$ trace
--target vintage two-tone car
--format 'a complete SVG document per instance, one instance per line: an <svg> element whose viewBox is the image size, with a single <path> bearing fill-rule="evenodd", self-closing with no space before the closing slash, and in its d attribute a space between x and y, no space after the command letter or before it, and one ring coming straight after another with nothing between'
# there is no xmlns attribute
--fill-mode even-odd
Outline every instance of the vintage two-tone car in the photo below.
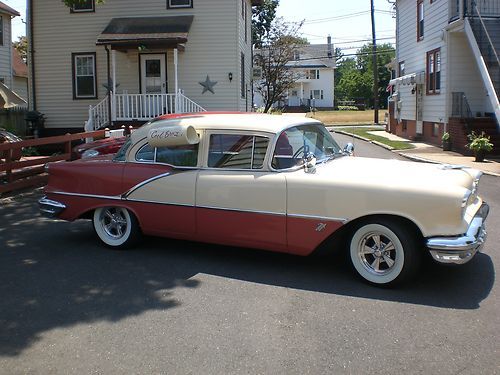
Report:
<svg viewBox="0 0 500 375"><path fill-rule="evenodd" d="M117 154L48 165L49 180L45 190L46 196L39 202L42 213L70 221L82 218L92 219L98 238L111 248L125 248L134 245L142 234L269 250L305 256L319 249L346 250L357 273L368 282L381 285L394 284L407 279L417 272L422 256L428 252L437 262L462 264L470 260L483 244L486 237L484 224L489 208L476 193L481 172L467 168L355 157L350 157L351 145L342 150L322 123L313 119L251 114L198 114L180 118L155 120L134 131Z"/></svg>

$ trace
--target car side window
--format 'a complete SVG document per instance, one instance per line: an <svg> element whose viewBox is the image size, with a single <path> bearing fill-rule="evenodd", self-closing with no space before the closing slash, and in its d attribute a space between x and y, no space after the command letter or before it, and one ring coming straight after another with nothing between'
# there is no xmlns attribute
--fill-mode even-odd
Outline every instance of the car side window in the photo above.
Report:
<svg viewBox="0 0 500 375"><path fill-rule="evenodd" d="M177 146L173 147L164 147L152 148L149 144L145 144L136 154L136 161L143 162L151 162L162 163L182 167L194 167L197 165L198 153L198 144Z"/></svg>
<svg viewBox="0 0 500 375"><path fill-rule="evenodd" d="M267 137L247 135L225 134L212 134L210 138L208 161L208 167L216 168L247 169L262 169L269 142Z"/></svg>

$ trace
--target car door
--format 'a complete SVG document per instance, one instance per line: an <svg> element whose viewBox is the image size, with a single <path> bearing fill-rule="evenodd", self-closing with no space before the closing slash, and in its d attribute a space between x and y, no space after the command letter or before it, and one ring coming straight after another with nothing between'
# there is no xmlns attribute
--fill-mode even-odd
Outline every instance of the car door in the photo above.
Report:
<svg viewBox="0 0 500 375"><path fill-rule="evenodd" d="M285 178L282 174L270 171L267 167L267 154L270 143L270 136L237 132L208 132L206 136L207 154L203 169L199 172L196 188L196 226L199 239L210 242L280 251L286 252L286 187Z"/></svg>

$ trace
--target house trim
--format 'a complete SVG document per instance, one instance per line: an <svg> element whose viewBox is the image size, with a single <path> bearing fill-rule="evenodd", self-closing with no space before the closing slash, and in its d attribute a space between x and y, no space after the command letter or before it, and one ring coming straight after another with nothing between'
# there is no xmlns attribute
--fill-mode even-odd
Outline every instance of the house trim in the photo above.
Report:
<svg viewBox="0 0 500 375"><path fill-rule="evenodd" d="M98 98L98 94L97 71L97 56L96 52L78 52L71 54L72 64L72 78L73 96L73 100L90 100ZM93 56L94 64L94 87L95 89L94 96L89 96L81 97L77 96L76 75L76 67L75 60L77 56Z"/></svg>

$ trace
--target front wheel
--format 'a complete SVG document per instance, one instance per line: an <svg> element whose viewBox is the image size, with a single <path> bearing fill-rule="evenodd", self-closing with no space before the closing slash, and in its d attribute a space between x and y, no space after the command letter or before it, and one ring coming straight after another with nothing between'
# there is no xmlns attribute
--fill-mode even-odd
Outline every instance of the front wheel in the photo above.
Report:
<svg viewBox="0 0 500 375"><path fill-rule="evenodd" d="M362 278L370 283L382 286L391 286L407 280L414 276L420 265L420 254L418 250L418 237L411 228L396 221L383 220L383 221L365 223L357 227L354 232L350 242L350 257L353 267Z"/></svg>
<svg viewBox="0 0 500 375"><path fill-rule="evenodd" d="M123 207L103 207L95 210L93 217L93 223L95 231L99 238L106 246L117 249L124 249L133 246L137 241L140 235L140 231L137 219L133 214Z"/></svg>

